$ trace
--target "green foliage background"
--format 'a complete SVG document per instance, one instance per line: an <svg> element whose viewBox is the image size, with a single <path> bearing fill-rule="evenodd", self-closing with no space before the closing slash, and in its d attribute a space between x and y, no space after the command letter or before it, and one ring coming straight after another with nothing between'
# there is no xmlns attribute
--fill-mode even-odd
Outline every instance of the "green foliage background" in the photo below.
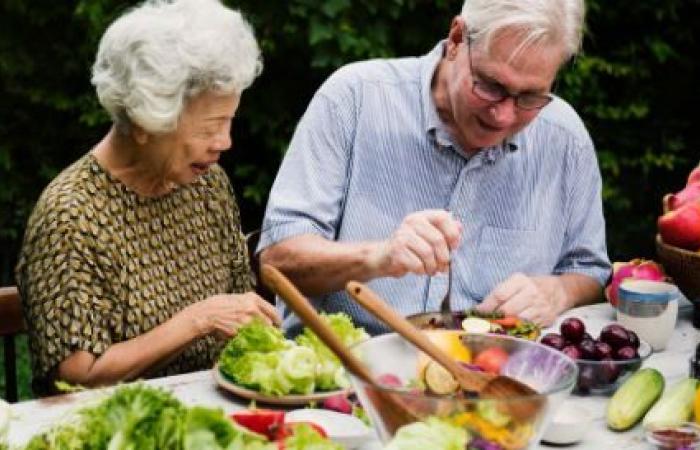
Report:
<svg viewBox="0 0 700 450"><path fill-rule="evenodd" d="M682 188L689 170L698 163L697 107L699 99L698 38L692 34L700 12L699 0L620 0L613 2L588 0L588 28L583 54L566 67L558 85L558 93L573 104L585 120L596 144L605 185L604 194L610 256L615 260L654 255L653 238L662 194ZM114 18L136 2L113 0L48 1L1 0L0 5L0 273L0 284L13 283L12 271L27 216L43 187L64 167L88 150L108 130L109 122L96 101L88 77L101 32ZM461 0L299 0L277 1L242 0L225 2L243 11L254 25L266 61L263 75L244 96L234 128L234 150L226 153L222 162L237 188L246 229L255 229L260 222L267 193L294 127L316 88L337 66L360 59L424 54L447 33L451 18L461 9Z"/></svg>

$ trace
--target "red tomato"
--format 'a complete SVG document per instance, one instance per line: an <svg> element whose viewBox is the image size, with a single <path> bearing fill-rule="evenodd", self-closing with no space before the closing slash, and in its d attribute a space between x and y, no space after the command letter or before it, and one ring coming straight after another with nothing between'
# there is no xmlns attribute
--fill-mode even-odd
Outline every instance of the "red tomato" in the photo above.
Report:
<svg viewBox="0 0 700 450"><path fill-rule="evenodd" d="M295 430L295 427L299 425L304 424L308 425L322 437L325 438L327 437L327 433L322 427L315 423L308 421L298 421L294 422L286 422L276 430L275 440L282 441L287 437L293 435Z"/></svg>
<svg viewBox="0 0 700 450"><path fill-rule="evenodd" d="M484 371L496 374L500 373L502 367L508 359L508 353L500 347L491 347L479 353L474 360L474 364L482 368Z"/></svg>
<svg viewBox="0 0 700 450"><path fill-rule="evenodd" d="M238 424L254 432L264 435L270 439L274 439L279 429L283 428L284 422L285 412L265 409L253 409L249 410L243 410L232 413L230 417Z"/></svg>
<svg viewBox="0 0 700 450"><path fill-rule="evenodd" d="M508 316L501 319L492 319L491 321L505 328L512 328L518 325L519 321L518 317L514 316Z"/></svg>

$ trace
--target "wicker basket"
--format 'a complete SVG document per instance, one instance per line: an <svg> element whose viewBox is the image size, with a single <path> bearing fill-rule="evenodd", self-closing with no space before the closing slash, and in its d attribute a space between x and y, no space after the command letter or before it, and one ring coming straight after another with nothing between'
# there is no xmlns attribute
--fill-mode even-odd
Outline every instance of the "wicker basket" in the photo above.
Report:
<svg viewBox="0 0 700 450"><path fill-rule="evenodd" d="M662 264L666 272L673 280L686 297L694 303L700 302L700 253L693 252L666 244L662 241L660 236L657 235L656 242L656 249L659 262Z"/></svg>
<svg viewBox="0 0 700 450"><path fill-rule="evenodd" d="M687 298L694 303L700 304L700 253L686 250L673 246L667 244L663 242L660 235L656 235L656 248L658 260L663 266L666 272ZM668 204L669 196L665 196L663 202L664 212L668 211Z"/></svg>

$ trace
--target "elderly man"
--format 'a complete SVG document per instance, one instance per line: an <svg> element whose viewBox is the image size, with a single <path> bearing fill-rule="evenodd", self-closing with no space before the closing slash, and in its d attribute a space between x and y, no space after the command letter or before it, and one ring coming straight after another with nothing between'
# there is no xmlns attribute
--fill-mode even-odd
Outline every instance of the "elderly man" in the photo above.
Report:
<svg viewBox="0 0 700 450"><path fill-rule="evenodd" d="M437 309L446 289L448 269L453 273L452 307L503 311L547 325L568 308L596 300L609 274L601 200L601 179L592 140L572 107L551 93L558 69L580 49L584 18L584 0L465 0L461 14L453 19L447 38L424 57L360 62L341 68L318 90L297 128L270 195L260 245L262 261L279 267L324 311L346 311L373 334L386 330L341 291L349 279L365 281L404 315ZM284 325L293 330L299 322L287 312Z"/></svg>

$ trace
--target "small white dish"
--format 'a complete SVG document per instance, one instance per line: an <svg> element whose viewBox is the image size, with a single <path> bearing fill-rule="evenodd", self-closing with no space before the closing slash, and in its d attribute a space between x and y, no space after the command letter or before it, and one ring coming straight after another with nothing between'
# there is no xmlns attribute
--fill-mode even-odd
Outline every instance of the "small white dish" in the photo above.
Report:
<svg viewBox="0 0 700 450"><path fill-rule="evenodd" d="M573 444L582 440L593 419L592 412L571 400L567 400L555 411L551 421L543 434L542 441L558 445Z"/></svg>
<svg viewBox="0 0 700 450"><path fill-rule="evenodd" d="M326 431L328 438L344 446L348 449L354 449L375 438L374 432L363 422L355 416L322 409L299 409L288 412L285 416L285 422L310 421L319 425Z"/></svg>

